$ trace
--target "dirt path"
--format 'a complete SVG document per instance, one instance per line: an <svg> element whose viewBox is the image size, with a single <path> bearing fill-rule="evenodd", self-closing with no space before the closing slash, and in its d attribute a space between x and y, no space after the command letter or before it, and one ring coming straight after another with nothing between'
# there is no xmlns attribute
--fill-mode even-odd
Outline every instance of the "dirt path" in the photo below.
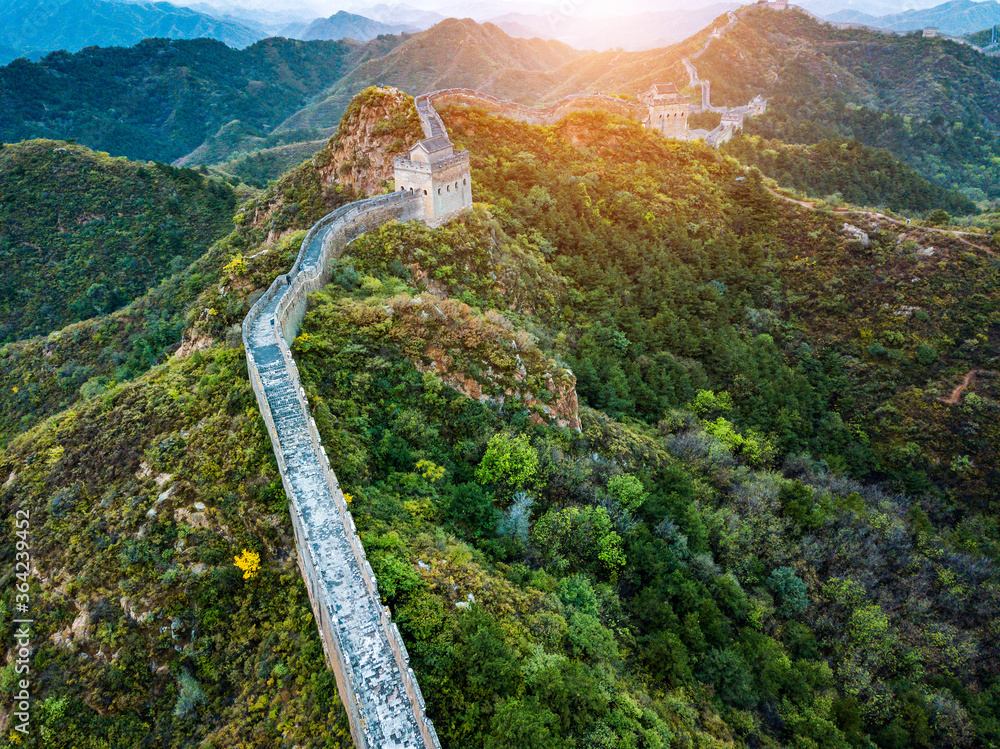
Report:
<svg viewBox="0 0 1000 749"><path fill-rule="evenodd" d="M978 370L970 370L965 376L962 383L954 389L949 397L940 399L945 403L953 405L957 404L965 390L967 389L974 380Z"/></svg>
<svg viewBox="0 0 1000 749"><path fill-rule="evenodd" d="M920 229L952 235L962 243L991 255L995 252L991 249L968 241L965 237L987 238L982 233L969 232L914 225L904 220L897 219L878 212L870 211L865 211L849 208L832 208L833 213L861 215L869 219L878 219L910 229ZM764 188L773 196L786 202L792 203L811 211L820 211L812 201L802 201L783 194L765 185Z"/></svg>

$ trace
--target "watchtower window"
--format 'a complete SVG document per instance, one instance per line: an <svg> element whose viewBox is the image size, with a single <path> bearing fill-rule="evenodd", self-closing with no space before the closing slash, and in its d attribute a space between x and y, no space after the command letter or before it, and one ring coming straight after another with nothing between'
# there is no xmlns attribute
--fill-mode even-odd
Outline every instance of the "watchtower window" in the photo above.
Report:
<svg viewBox="0 0 1000 749"><path fill-rule="evenodd" d="M441 188L438 188L437 192L439 195L442 194Z"/></svg>
<svg viewBox="0 0 1000 749"><path fill-rule="evenodd" d="M461 184L466 185L467 183L467 181L464 177Z"/></svg>
<svg viewBox="0 0 1000 749"><path fill-rule="evenodd" d="M428 191L425 189L424 188L423 193L425 196L428 195Z"/></svg>
<svg viewBox="0 0 1000 749"><path fill-rule="evenodd" d="M446 191L450 192L451 188L451 186L450 183L447 187L446 185Z"/></svg>

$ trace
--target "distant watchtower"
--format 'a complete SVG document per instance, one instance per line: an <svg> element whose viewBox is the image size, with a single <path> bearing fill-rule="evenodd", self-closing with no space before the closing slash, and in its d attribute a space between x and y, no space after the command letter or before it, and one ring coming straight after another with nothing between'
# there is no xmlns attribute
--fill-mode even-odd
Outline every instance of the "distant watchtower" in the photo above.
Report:
<svg viewBox="0 0 1000 749"><path fill-rule="evenodd" d="M659 132L666 137L682 140L688 140L688 117L690 109L690 103L687 98L679 93L673 83L653 84L650 89L640 96L641 101L646 104L648 112L646 122L646 126Z"/></svg>
<svg viewBox="0 0 1000 749"><path fill-rule="evenodd" d="M468 151L456 151L447 135L436 135L418 142L410 148L408 157L397 157L394 162L394 177L397 190L420 196L422 200L424 221L431 227L438 226L472 205L470 162Z"/></svg>

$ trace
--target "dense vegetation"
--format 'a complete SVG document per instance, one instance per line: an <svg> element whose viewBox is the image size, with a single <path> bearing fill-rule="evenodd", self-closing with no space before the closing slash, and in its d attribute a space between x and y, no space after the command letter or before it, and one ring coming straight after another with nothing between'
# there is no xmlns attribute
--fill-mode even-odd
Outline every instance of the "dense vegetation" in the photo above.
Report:
<svg viewBox="0 0 1000 749"><path fill-rule="evenodd" d="M965 35L965 38L971 42L971 43L980 47L988 47L993 43L994 29L990 28Z"/></svg>
<svg viewBox="0 0 1000 749"><path fill-rule="evenodd" d="M440 231L395 223L355 241L326 290L317 295L295 347L316 420L351 505L385 598L400 626L445 746L620 747L803 745L828 747L986 745L1000 741L996 642L998 545L994 488L997 484L996 275L994 256L961 239L916 228L899 236L871 227L867 246L841 230L846 216L802 211L764 191L758 174L701 145L663 141L630 122L580 113L554 128L534 128L458 109L445 115L453 136L472 152L477 198L487 203ZM246 378L237 326L253 294L290 263L302 229L350 193L320 184L323 154L238 211L235 231L213 249L199 299L189 303L189 338L210 344L54 416L10 443L0 458L3 513L29 508L38 575L31 579L36 624L34 737L21 745L82 748L147 742L159 746L350 745L334 682L317 664L323 658L294 556L284 496ZM582 431L547 426L526 398L487 402L461 396L427 367L446 356L471 380L500 382L519 372L511 341L528 369L518 382L551 407L541 373L546 356L567 363L577 377ZM244 547L262 556L260 577L245 581L232 560ZM967 367L981 375L954 405L940 402ZM11 641L12 586L4 586L0 624ZM0 550L12 569L14 535L7 533ZM0 671L0 691L12 689L10 666Z"/></svg>
<svg viewBox="0 0 1000 749"><path fill-rule="evenodd" d="M189 267L163 269L173 274L121 310L67 326L47 336L7 343L0 350L0 389L9 395L0 400L0 444L81 399L90 399L123 382L134 379L176 351L187 328L186 349L201 348L216 340L239 339L239 324L248 307L248 289L222 297L217 283L226 266L234 257L263 251L255 283L265 286L294 256L296 249L273 252L276 241L293 228L306 228L352 196L351 190L324 183L312 162L280 178L266 194L249 200L227 222L237 221L238 229L216 243ZM187 175L193 172L165 167L145 167L158 173ZM331 156L327 148L316 163L324 166ZM121 160L107 160L118 169L128 169ZM79 282L82 276L76 273L71 277Z"/></svg>
<svg viewBox="0 0 1000 749"><path fill-rule="evenodd" d="M912 118L895 113L851 105L841 94L826 96L780 96L771 101L766 116L747 122L747 133L792 144L813 144L846 139L855 140L871 148L887 150L939 185L961 191L974 200L997 199L1000 195L1000 134L994 125L975 118L952 122L939 115L925 119Z"/></svg>
<svg viewBox="0 0 1000 749"><path fill-rule="evenodd" d="M234 21L221 20L185 7L164 3L130 3L124 6L105 0L7 0L0 9L0 65L21 56L35 59L52 50L76 51L89 46L130 46L150 37L168 37L179 39L210 37L233 47L245 47L262 38L265 34Z"/></svg>
<svg viewBox="0 0 1000 749"><path fill-rule="evenodd" d="M112 158L71 143L37 140L4 147L0 152L0 256L3 269L0 297L0 343L48 333L74 322L120 309L170 274L180 271L206 252L207 247L230 228L236 197L230 184L208 179L192 169L177 169L161 164L145 165Z"/></svg>
<svg viewBox="0 0 1000 749"><path fill-rule="evenodd" d="M941 39L922 39L919 34L898 37L857 30L837 30L825 27L797 12L776 13L759 9L748 12L726 37L713 43L698 63L699 76L712 80L713 103L741 104L760 91L770 98L766 116L748 121L748 132L784 142L814 144L827 140L856 140L870 147L887 149L927 178L946 188L975 188L991 198L1000 195L1000 179L995 162L1000 150L1000 59L983 55L971 48Z"/></svg>
<svg viewBox="0 0 1000 749"><path fill-rule="evenodd" d="M35 64L20 59L0 69L0 140L11 141L40 137L73 138L90 147L130 158L171 162L189 153L235 119L254 136L262 138L365 55L368 47L351 42L303 42L277 38L261 41L244 50L231 49L220 42L204 39L189 41L150 39L129 48L89 48L77 53L54 52ZM384 37L368 44L383 53L397 38Z"/></svg>
<svg viewBox="0 0 1000 749"><path fill-rule="evenodd" d="M73 137L90 146L128 157L171 161L188 155L191 164L215 164L238 160L227 168L258 185L274 178L317 138L316 129L328 134L357 90L380 81L413 93L451 86L472 87L525 103L552 102L568 94L599 90L632 96L657 81L687 82L681 59L699 50L708 37L709 29L671 47L639 52L579 52L557 42L509 38L495 26L451 19L419 35L381 36L367 43L266 40L239 52L209 40L184 41L148 40L129 49L88 49L77 54L55 53L35 64L21 60L0 70L0 139L15 140L31 137ZM995 161L1000 153L1000 61L946 40L823 27L803 14L753 8L721 39L715 39L697 62L700 77L711 80L714 104L739 105L761 92L770 99L768 115L749 123L748 132L788 143L814 145L827 141L857 141L869 147L885 149L942 188L963 189L972 201L1000 197L1000 178ZM729 22L724 14L713 23L717 27Z"/></svg>
<svg viewBox="0 0 1000 749"><path fill-rule="evenodd" d="M977 206L962 193L944 189L930 182L885 150L871 148L854 141L825 140L811 146L789 145L776 140L765 140L757 136L741 136L723 146L724 151L784 185L817 197L835 195L853 205L887 207L895 210L924 211L940 209L959 215L975 213Z"/></svg>

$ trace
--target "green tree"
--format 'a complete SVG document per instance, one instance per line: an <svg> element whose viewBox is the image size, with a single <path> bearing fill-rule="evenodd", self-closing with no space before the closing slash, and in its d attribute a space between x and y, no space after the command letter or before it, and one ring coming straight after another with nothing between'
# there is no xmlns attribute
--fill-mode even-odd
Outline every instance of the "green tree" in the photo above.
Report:
<svg viewBox="0 0 1000 749"><path fill-rule="evenodd" d="M608 483L608 493L618 503L620 507L628 512L635 512L646 500L648 495L641 481L631 474L624 473L614 476Z"/></svg>
<svg viewBox="0 0 1000 749"><path fill-rule="evenodd" d="M776 596L778 603L777 615L787 618L799 614L806 610L809 602L805 584L796 574L794 570L788 567L781 567L774 570L769 577L767 583L768 588Z"/></svg>
<svg viewBox="0 0 1000 749"><path fill-rule="evenodd" d="M539 473L539 460L537 454L524 435L511 436L505 433L498 433L490 439L485 453L476 471L476 478L482 485L493 485L498 493L508 498L515 492L523 490L532 486Z"/></svg>

